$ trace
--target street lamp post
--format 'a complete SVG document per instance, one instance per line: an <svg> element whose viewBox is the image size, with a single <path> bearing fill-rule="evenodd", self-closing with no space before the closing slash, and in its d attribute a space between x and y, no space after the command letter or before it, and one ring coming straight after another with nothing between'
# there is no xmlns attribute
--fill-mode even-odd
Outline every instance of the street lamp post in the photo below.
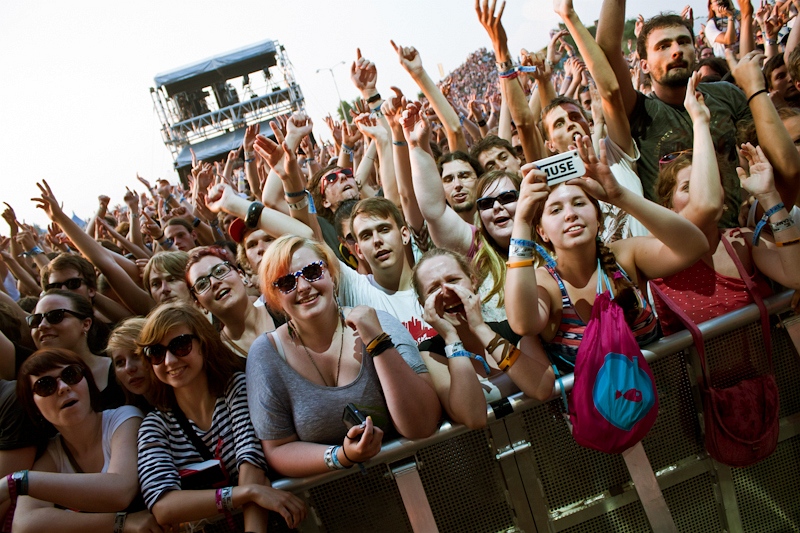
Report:
<svg viewBox="0 0 800 533"><path fill-rule="evenodd" d="M340 61L331 67L327 68L321 68L316 70L317 74L323 71L329 71L332 77L337 96L339 102L339 106L344 122L347 122L347 119L343 105L343 102L341 98L335 78L334 73L334 69L339 66L345 64L345 61Z"/></svg>

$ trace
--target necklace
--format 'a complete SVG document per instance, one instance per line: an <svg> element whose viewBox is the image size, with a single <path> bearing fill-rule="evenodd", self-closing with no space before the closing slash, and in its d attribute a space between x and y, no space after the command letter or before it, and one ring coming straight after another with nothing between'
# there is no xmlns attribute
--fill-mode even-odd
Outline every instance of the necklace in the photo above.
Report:
<svg viewBox="0 0 800 533"><path fill-rule="evenodd" d="M240 346L231 338L225 333L224 329L220 331L223 341L227 343L233 350L238 355L243 358L247 358L249 352Z"/></svg>
<svg viewBox="0 0 800 533"><path fill-rule="evenodd" d="M314 359L308 350L297 328L293 327L290 329L297 337L307 356L318 373L325 386L330 386L317 365ZM344 328L342 325L340 339L340 347L337 364L337 368L333 386L337 388L339 376L343 349L343 340Z"/></svg>

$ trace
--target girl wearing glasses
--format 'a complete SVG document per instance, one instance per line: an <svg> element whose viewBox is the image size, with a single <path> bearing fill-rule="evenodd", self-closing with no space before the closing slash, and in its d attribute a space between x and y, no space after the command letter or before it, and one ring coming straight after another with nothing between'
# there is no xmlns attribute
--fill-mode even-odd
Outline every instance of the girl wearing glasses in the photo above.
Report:
<svg viewBox="0 0 800 533"><path fill-rule="evenodd" d="M328 248L318 242L293 236L284 236L276 240L260 274L261 287L269 306L284 313L290 320L275 331L259 337L252 347L247 366L248 399L252 420L270 466L283 476L302 477L350 467L368 460L379 452L384 433L398 433L407 438L422 438L434 433L440 416L440 405L413 338L398 320L386 313L364 306L349 309L339 307L336 297L340 265ZM343 410L351 403L365 416L365 422L348 427L343 424Z"/></svg>
<svg viewBox="0 0 800 533"><path fill-rule="evenodd" d="M578 150L586 166L586 176L548 187L545 173L531 166L527 167L516 217L514 221L512 253L509 259L506 286L508 318L513 330L522 335L540 335L551 361L561 374L573 373L576 354L591 314L600 278L606 279L640 346L649 342L658 335L655 314L639 288L649 279L672 274L685 268L698 259L708 248L705 238L695 226L676 214L632 193L617 182L606 163L605 146L602 140L599 161L591 146L591 137L577 138ZM598 199L619 207L644 224L652 236L627 238L605 245L598 237L602 222ZM532 241L535 235L556 258L556 262L534 269Z"/></svg>
<svg viewBox="0 0 800 533"><path fill-rule="evenodd" d="M208 247L196 248L190 253L186 272L186 280L193 296L200 306L207 310L223 325L220 335L227 346L235 352L239 357L246 358L254 340L264 332L273 331L280 322L280 318L272 316L265 306L255 306L247 292L244 275L235 265L235 260L228 251L220 247Z"/></svg>
<svg viewBox="0 0 800 533"><path fill-rule="evenodd" d="M702 99L695 98L694 88L698 75L689 80L685 104L694 125L694 149L676 154L661 166L656 188L661 204L694 223L706 236L710 249L701 259L683 271L652 282L681 308L697 324L750 304L753 300L737 266L738 261L751 276L761 297L769 296L772 292L761 273L788 288L800 289L800 277L796 274L800 259L800 230L782 202L776 189L772 166L760 149L749 144L742 145L741 154L748 161L749 170L737 169L743 188L757 199L766 212L754 231L750 228L720 229L718 225L723 213L724 196L717 159L709 127L710 114ZM681 330L684 325L656 294L658 314L665 336ZM781 142L777 132L772 142ZM784 131L785 141L789 142L788 133ZM726 241L735 253L730 253Z"/></svg>
<svg viewBox="0 0 800 533"><path fill-rule="evenodd" d="M138 506L138 512L125 513L136 508L135 497L139 494L138 477L134 466L136 458L136 439L142 416L137 408L128 406L102 411L100 407L100 395L90 368L82 358L67 350L59 348L43 348L34 353L22 366L17 383L17 394L25 409L34 420L44 420L53 425L59 434L49 441L46 451L36 462L31 470L11 473L9 483L0 483L0 500L16 499L17 510L14 514L13 531L49 531L58 523L58 530L67 532L100 531L162 531L149 512Z"/></svg>
<svg viewBox="0 0 800 533"><path fill-rule="evenodd" d="M87 365L100 392L100 406L104 409L117 407L125 403L124 391L116 381L114 366L110 358L97 355L90 350L88 340L93 334L93 309L88 300L73 292L61 289L54 289L46 292L37 304L34 314L28 316L27 320L35 344L38 349L49 348L64 348L77 354Z"/></svg>
<svg viewBox="0 0 800 533"><path fill-rule="evenodd" d="M266 509L279 512L291 528L299 525L305 514L304 503L291 494L267 486L265 457L249 420L243 363L221 340L218 333L198 309L181 303L160 306L149 315L137 343L139 352L152 368L156 378L152 385L152 398L156 409L146 416L139 432L138 443L139 478L145 502L160 524L192 522L223 514L230 520L230 511L244 506L245 531L266 531ZM191 478L180 472L205 461L209 464L206 481Z"/></svg>

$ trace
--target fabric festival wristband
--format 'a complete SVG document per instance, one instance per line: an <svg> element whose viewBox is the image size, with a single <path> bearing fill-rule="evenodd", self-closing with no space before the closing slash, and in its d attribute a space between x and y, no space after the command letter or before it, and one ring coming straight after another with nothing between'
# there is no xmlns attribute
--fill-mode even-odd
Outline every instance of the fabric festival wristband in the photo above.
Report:
<svg viewBox="0 0 800 533"><path fill-rule="evenodd" d="M222 488L218 488L217 490L216 488L215 498L215 502L217 510L220 514L224 512L224 507L223 505L221 491L223 490Z"/></svg>
<svg viewBox="0 0 800 533"><path fill-rule="evenodd" d="M124 533L124 527L127 516L127 512L117 512L115 518L114 533Z"/></svg>
<svg viewBox="0 0 800 533"><path fill-rule="evenodd" d="M297 198L306 195L308 191L304 188L303 190L295 192L285 192L285 196L291 198Z"/></svg>
<svg viewBox="0 0 800 533"><path fill-rule="evenodd" d="M536 72L537 68L534 66L519 66L518 69L519 72L530 73Z"/></svg>
<svg viewBox="0 0 800 533"><path fill-rule="evenodd" d="M487 376L491 373L491 370L485 359L481 356L472 353L466 350L462 350L454 353L449 357L468 357L474 359L478 361L482 364L484 369Z"/></svg>
<svg viewBox="0 0 800 533"><path fill-rule="evenodd" d="M403 147L407 147L408 145L408 143L404 141L394 141L391 143L395 146Z"/></svg>
<svg viewBox="0 0 800 533"><path fill-rule="evenodd" d="M510 244L513 245L534 248L537 246L535 242L531 240L524 239L510 238Z"/></svg>
<svg viewBox="0 0 800 533"><path fill-rule="evenodd" d="M783 202L779 202L778 204L767 210L757 224L754 231L752 245L757 247L759 239L761 233L768 221L769 217L776 213L785 208Z"/></svg>
<svg viewBox="0 0 800 533"><path fill-rule="evenodd" d="M295 203L288 203L288 206L290 210L302 210L306 208L309 204L308 198L306 197L305 197Z"/></svg>

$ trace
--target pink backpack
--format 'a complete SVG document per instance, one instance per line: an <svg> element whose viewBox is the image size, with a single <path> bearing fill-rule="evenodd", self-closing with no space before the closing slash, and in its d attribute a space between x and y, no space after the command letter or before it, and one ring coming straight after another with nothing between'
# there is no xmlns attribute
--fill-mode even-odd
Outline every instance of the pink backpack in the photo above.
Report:
<svg viewBox="0 0 800 533"><path fill-rule="evenodd" d="M568 404L569 416L575 441L583 446L607 453L620 453L633 446L643 439L655 422L658 412L658 399L654 376L625 320L623 311L613 299L610 283L603 270L599 268L597 296L592 310L592 314L577 353L574 375L574 384ZM603 280L609 289L602 293Z"/></svg>

